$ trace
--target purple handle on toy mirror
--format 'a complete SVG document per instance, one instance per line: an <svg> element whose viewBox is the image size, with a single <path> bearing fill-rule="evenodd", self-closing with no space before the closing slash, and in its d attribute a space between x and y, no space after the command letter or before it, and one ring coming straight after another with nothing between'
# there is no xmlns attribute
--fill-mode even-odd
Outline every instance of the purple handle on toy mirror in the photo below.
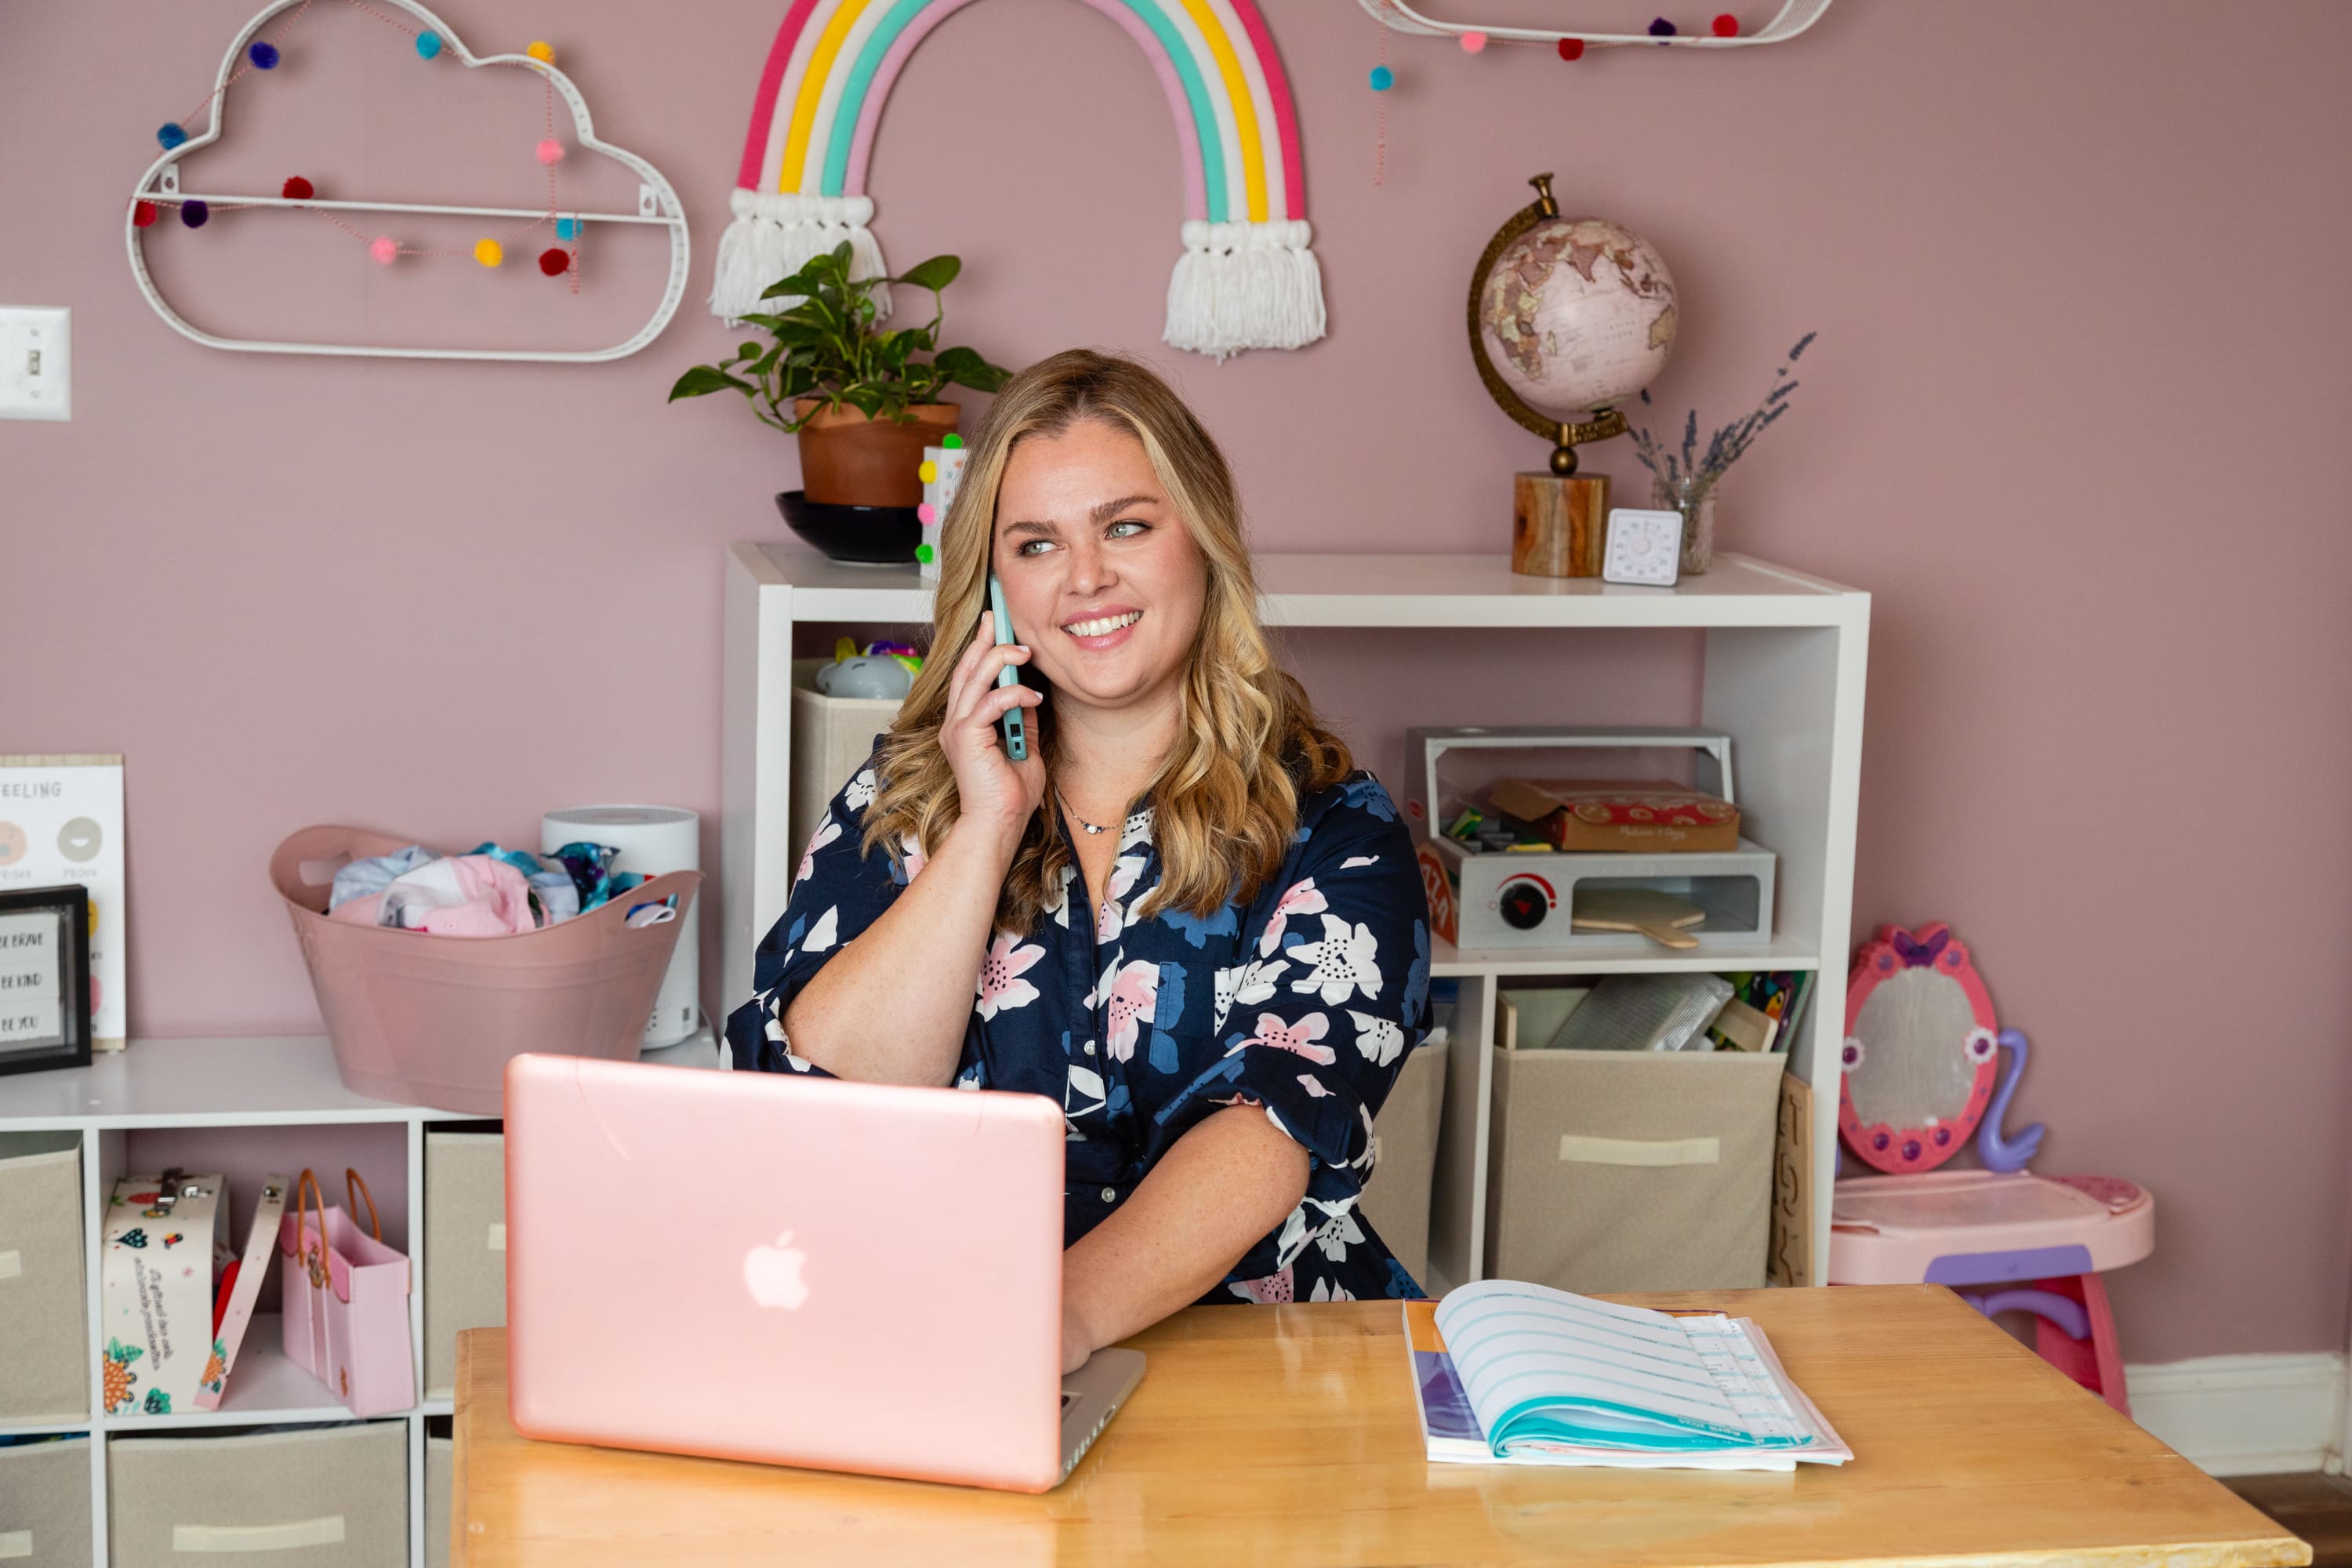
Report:
<svg viewBox="0 0 2352 1568"><path fill-rule="evenodd" d="M2045 1128L2036 1122L2022 1130L2013 1140L2004 1135L2001 1129L2011 1100L2023 1071L2029 1053L2028 1040L2021 1032L2012 1028L2000 1030L1997 1043L2011 1052L2011 1064L1979 1129L1978 1146L1979 1159L1988 1170L2006 1173L2021 1170L2036 1153Z"/></svg>

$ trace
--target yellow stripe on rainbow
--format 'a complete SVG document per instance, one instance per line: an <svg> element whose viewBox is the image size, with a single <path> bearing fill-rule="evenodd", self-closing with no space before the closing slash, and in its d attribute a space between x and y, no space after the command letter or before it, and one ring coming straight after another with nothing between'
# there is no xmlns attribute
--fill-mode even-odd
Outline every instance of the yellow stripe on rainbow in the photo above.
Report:
<svg viewBox="0 0 2352 1568"><path fill-rule="evenodd" d="M1244 188L1249 221L1265 222L1268 217L1264 153L1249 87L1224 26L1204 0L1183 0L1184 7L1201 31L1217 64L1234 113L1244 160Z"/></svg>
<svg viewBox="0 0 2352 1568"><path fill-rule="evenodd" d="M819 37L800 86L782 156L778 191L793 194L801 189L804 163L823 89L847 34L869 0L844 0Z"/></svg>

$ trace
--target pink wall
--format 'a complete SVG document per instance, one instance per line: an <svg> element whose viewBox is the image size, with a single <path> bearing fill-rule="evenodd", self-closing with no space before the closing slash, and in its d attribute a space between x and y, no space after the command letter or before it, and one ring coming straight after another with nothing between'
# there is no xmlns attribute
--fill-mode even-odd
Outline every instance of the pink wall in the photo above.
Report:
<svg viewBox="0 0 2352 1568"><path fill-rule="evenodd" d="M1541 452L1486 403L1460 339L1466 268L1541 168L1572 205L1623 218L1660 245L1684 289L1685 337L1660 395L1727 416L1802 330L1821 329L1796 412L1726 489L1727 543L1861 584L1876 595L1857 911L1862 924L1948 919L1972 942L2004 1012L2041 1047L2021 1110L2052 1121L2048 1164L2138 1175L2161 1194L2161 1251L2115 1284L2132 1360L2344 1344L2352 1074L2337 1026L2352 722L2342 697L2352 571L2338 446L2352 412L2347 361L2352 12L2331 0L2278 0L2254 26L2190 0L1844 2L1797 45L1703 58L1640 49L1564 66L1548 54L1392 40L1386 186L1373 188L1375 24L1344 0L1272 0L1305 126L1310 203L1335 330L1314 350L1215 364L1158 351L1234 456L1263 543L1287 548L1500 549L1507 474ZM0 749L130 754L133 1029L147 1036L314 1029L312 998L261 869L278 836L314 820L527 837L541 806L598 797L717 805L719 561L727 541L772 535L792 455L734 408L661 406L671 377L729 340L691 307L648 353L592 369L318 361L215 353L171 334L135 297L119 238L121 195L152 155L152 127L194 104L252 0L11 6L0 49L0 300L75 308L76 421L0 425ZM890 255L964 254L952 325L1003 363L1079 342L1155 351L1179 190L1174 142L1150 69L1110 23L1065 0L996 0L950 20L903 77L872 171ZM609 133L665 168L690 209L703 291L758 71L782 3L451 5L450 20L485 50L551 35ZM425 194L496 188L538 133L536 101L457 102L338 6L320 5L320 43L231 127L249 175ZM184 304L225 321L513 331L558 316L524 256L494 279L457 260L375 272L338 236L215 224L213 253L160 241ZM1376 761L1399 755L1396 717L1346 683L1344 638L1300 650ZM658 262L617 244L599 249L581 328L625 318ZM1580 673L1594 711L1634 659L1607 644Z"/></svg>

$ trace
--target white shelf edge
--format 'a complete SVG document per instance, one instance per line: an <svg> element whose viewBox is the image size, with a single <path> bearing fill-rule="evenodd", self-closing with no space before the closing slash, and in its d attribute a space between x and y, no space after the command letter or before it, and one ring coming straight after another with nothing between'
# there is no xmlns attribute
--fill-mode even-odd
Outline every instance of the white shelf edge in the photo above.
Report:
<svg viewBox="0 0 2352 1568"><path fill-rule="evenodd" d="M1769 970L1811 971L1822 967L1818 952L1796 943L1778 940L1764 944L1697 948L1686 951L1666 950L1646 942L1571 952L1556 949L1461 951L1441 938L1433 940L1432 978L1548 976L1556 975Z"/></svg>
<svg viewBox="0 0 2352 1568"><path fill-rule="evenodd" d="M99 1424L89 1418L76 1420L26 1423L0 1420L0 1438L58 1436L81 1436L92 1434Z"/></svg>

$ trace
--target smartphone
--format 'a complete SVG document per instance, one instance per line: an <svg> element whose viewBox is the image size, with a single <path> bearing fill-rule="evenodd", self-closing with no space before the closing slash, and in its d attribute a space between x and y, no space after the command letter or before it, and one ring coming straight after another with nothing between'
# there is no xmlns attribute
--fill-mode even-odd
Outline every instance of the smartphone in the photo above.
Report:
<svg viewBox="0 0 2352 1568"><path fill-rule="evenodd" d="M1007 710L998 721L1002 747L1007 758L1015 763L1025 760L1028 754L1025 735L1025 710L1016 707ZM992 572L989 574L988 585L995 639L999 647L1017 642L1012 630L1000 578ZM1017 667L1009 664L1001 668L995 684L1001 688L1019 685Z"/></svg>

